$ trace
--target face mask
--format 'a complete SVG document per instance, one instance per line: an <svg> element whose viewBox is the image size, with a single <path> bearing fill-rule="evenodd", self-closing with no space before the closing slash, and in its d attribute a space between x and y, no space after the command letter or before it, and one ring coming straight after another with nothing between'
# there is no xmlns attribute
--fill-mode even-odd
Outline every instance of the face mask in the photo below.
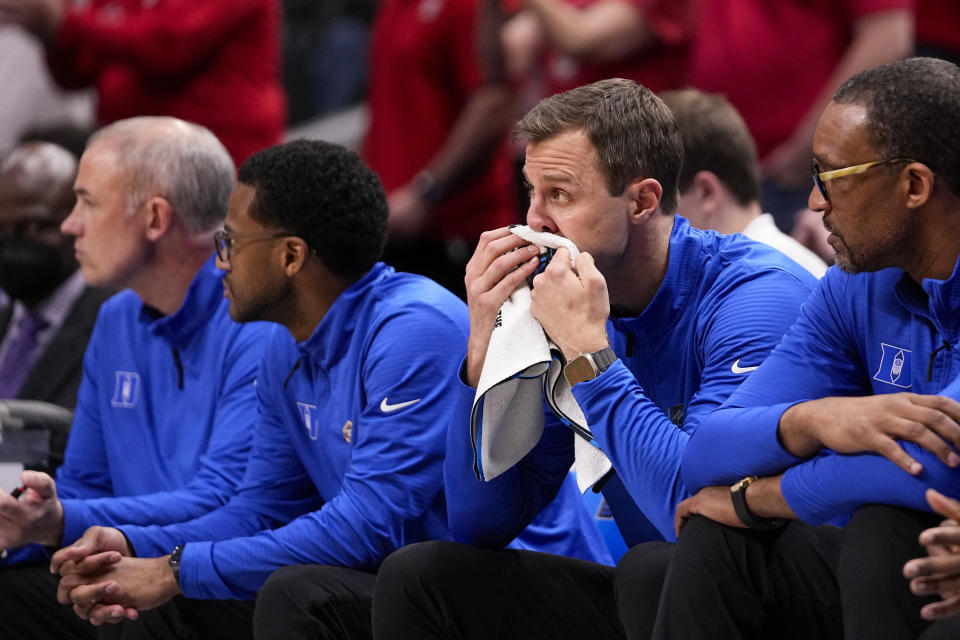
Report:
<svg viewBox="0 0 960 640"><path fill-rule="evenodd" d="M55 290L57 286L63 282L68 274L64 268L60 252L57 248L21 239L2 239L0 243L0 288L10 297L29 304L40 301Z"/></svg>

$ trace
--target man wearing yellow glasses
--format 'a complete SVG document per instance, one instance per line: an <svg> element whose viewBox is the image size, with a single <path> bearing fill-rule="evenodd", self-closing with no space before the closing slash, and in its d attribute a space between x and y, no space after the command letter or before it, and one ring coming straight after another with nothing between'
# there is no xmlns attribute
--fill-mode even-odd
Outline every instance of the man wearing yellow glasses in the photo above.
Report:
<svg viewBox="0 0 960 640"><path fill-rule="evenodd" d="M927 589L923 598L913 595L901 574L905 561L925 554L918 533L940 520L924 499L928 486L955 498L960 494L960 281L960 139L960 68L941 60L915 57L857 74L839 89L821 117L814 137L811 209L821 212L840 269L829 269L777 349L722 407L705 419L688 444L682 466L684 483L695 495L678 506L676 521L680 534L660 603L655 638L818 637L876 638L957 637L953 621L932 623L920 615L922 605L955 595L955 591ZM928 618L945 608L926 608Z"/></svg>

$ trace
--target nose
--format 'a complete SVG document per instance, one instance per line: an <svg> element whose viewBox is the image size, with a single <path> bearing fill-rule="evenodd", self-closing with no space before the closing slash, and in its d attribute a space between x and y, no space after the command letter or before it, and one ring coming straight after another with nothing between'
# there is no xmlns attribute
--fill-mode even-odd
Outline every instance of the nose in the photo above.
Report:
<svg viewBox="0 0 960 640"><path fill-rule="evenodd" d="M75 205L68 216L63 221L60 226L61 232L68 235L76 236L80 236L81 226L79 219L80 215L77 210L79 205Z"/></svg>
<svg viewBox="0 0 960 640"><path fill-rule="evenodd" d="M220 257L219 254L215 254L216 258L215 264L217 268L223 271L228 272L230 271L230 263L229 259L223 261Z"/></svg>
<svg viewBox="0 0 960 640"><path fill-rule="evenodd" d="M536 195L532 193L526 217L527 224L532 230L556 233L558 229L556 225L552 220L542 204L541 199Z"/></svg>
<svg viewBox="0 0 960 640"><path fill-rule="evenodd" d="M820 191L818 187L814 184L808 197L808 206L811 210L821 212L825 211L829 207L829 202Z"/></svg>

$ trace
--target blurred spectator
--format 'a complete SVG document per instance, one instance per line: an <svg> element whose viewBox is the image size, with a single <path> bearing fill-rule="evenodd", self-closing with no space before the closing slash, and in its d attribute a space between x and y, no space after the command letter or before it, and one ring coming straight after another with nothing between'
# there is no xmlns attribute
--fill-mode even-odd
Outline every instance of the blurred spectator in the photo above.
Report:
<svg viewBox="0 0 960 640"><path fill-rule="evenodd" d="M56 87L46 67L43 57L43 50L32 36L19 27L0 24L0 76L4 84L4 93L0 105L0 158L4 157L17 144L24 132L32 129L63 123L79 125L91 125L93 118L92 92L66 93Z"/></svg>
<svg viewBox="0 0 960 640"><path fill-rule="evenodd" d="M0 165L0 287L8 298L0 310L0 398L23 398L55 403L70 409L74 408L82 372L82 357L101 303L107 296L106 291L85 287L74 255L72 238L61 233L59 227L71 210L74 200L72 189L78 161L70 152L54 144L34 142L17 146Z"/></svg>
<svg viewBox="0 0 960 640"><path fill-rule="evenodd" d="M366 95L369 60L369 35L378 0L283 0L283 82L286 90L289 122L294 124L362 102Z"/></svg>
<svg viewBox="0 0 960 640"><path fill-rule="evenodd" d="M253 152L279 141L284 127L284 97L279 78L279 5L273 0L156 0L148 3L140 0L0 0L0 23L20 24L46 43L49 68L57 82L68 89L95 85L99 94L97 118L102 125L135 115L168 115L205 125L219 137L238 164Z"/></svg>
<svg viewBox="0 0 960 640"><path fill-rule="evenodd" d="M823 217L821 213L806 208L796 212L793 221L793 227L790 233L791 237L816 254L827 263L832 264L835 257L835 252L828 242L829 233L823 224Z"/></svg>
<svg viewBox="0 0 960 640"><path fill-rule="evenodd" d="M698 89L723 94L743 116L757 145L764 179L762 201L764 209L772 213L781 229L789 232L795 211L805 208L811 186L809 171L813 133L819 116L837 87L854 73L907 56L913 49L913 0L713 0L702 3L691 51L690 83Z"/></svg>
<svg viewBox="0 0 960 640"><path fill-rule="evenodd" d="M519 220L513 200L512 178L506 134L512 118L513 95L503 80L482 65L478 55L478 0L383 0L374 25L369 103L371 120L363 151L368 164L378 173L388 194L390 242L383 258L399 270L426 274L463 298L464 267L481 232Z"/></svg>
<svg viewBox="0 0 960 640"><path fill-rule="evenodd" d="M545 94L549 95L611 77L621 77L635 80L655 92L684 86L689 38L694 22L694 3L689 0L522 0L522 9L504 26L503 39L512 75L530 75L540 71L528 68L541 58L536 52L545 47Z"/></svg>
<svg viewBox="0 0 960 640"><path fill-rule="evenodd" d="M760 199L759 172L755 145L743 120L731 104L721 96L703 93L694 89L663 92L660 97L671 110L678 124L683 141L684 155L679 181L680 196L678 212L698 228L713 229L725 234L740 233L779 250L819 278L825 273L826 265L817 255L778 229L771 214L761 212Z"/></svg>

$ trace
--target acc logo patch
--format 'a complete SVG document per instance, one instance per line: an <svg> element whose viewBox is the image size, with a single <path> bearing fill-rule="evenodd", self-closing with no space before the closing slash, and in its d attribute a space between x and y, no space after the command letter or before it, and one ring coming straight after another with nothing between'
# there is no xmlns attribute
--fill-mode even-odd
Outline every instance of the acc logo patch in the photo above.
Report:
<svg viewBox="0 0 960 640"><path fill-rule="evenodd" d="M351 420L347 420L342 429L342 434L344 439L347 443L351 443L352 438L353 424Z"/></svg>
<svg viewBox="0 0 960 640"><path fill-rule="evenodd" d="M111 405L118 408L125 408L130 409L136 406L138 399L140 384L140 376L137 372L115 371L115 388L113 396L111 400Z"/></svg>
<svg viewBox="0 0 960 640"><path fill-rule="evenodd" d="M880 364L872 379L906 389L912 386L911 372L912 368L912 352L902 347L881 343L882 354Z"/></svg>

